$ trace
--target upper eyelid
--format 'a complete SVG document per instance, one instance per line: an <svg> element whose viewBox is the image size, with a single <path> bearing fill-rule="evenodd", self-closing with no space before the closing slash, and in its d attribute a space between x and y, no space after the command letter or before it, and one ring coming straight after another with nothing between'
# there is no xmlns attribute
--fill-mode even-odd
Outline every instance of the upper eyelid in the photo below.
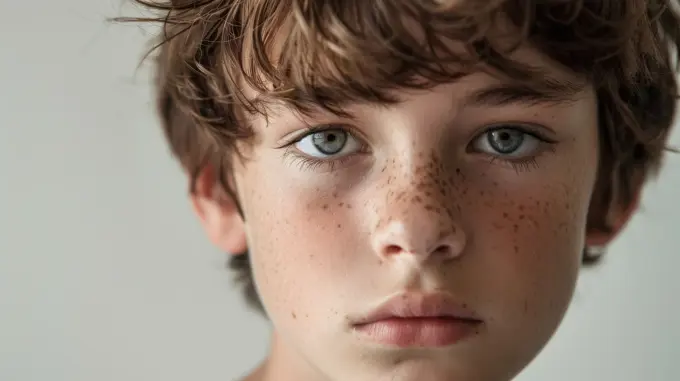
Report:
<svg viewBox="0 0 680 381"><path fill-rule="evenodd" d="M356 139L361 140L363 145L366 140L358 130L359 129L354 128L349 125L340 123L329 123L327 124L311 125L302 130L296 132L283 139L283 146L294 144L306 137L314 133L338 130L343 131Z"/></svg>
<svg viewBox="0 0 680 381"><path fill-rule="evenodd" d="M557 140L555 138L551 137L549 133L542 132L539 128L530 124L522 123L508 122L510 123L499 123L491 125L485 128L479 133L475 135L476 138L495 130L510 129L517 130L522 132L535 138L548 143L557 143Z"/></svg>

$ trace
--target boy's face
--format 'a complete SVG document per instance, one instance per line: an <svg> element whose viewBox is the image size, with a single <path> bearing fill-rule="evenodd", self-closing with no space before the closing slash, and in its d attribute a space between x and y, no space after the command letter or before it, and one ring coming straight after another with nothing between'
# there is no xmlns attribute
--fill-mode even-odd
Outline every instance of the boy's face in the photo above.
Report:
<svg viewBox="0 0 680 381"><path fill-rule="evenodd" d="M234 208L197 195L195 200L211 237L224 251L238 251L247 242L257 289L276 331L271 361L286 365L283 372L296 380L507 380L521 370L541 349L558 326L571 299L581 261L581 250L590 238L585 228L599 158L595 93L589 87L567 99L550 102L513 97L510 90L497 91L502 82L480 73L423 92L396 92L403 102L390 106L353 105L347 107L352 119L322 113L304 120L283 106L271 109L267 119L255 115L251 122L258 138L246 153L248 159L233 168L233 179L246 220L241 224ZM523 58L543 67L550 75L563 81L573 79L526 50ZM368 316L392 297L398 300L386 316ZM391 315L416 315L399 319ZM307 126L321 128L310 133Z"/></svg>

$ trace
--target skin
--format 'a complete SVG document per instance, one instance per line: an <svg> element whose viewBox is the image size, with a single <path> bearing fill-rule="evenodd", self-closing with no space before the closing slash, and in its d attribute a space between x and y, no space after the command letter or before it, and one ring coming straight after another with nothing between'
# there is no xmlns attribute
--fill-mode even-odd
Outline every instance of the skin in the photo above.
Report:
<svg viewBox="0 0 680 381"><path fill-rule="evenodd" d="M398 91L401 102L391 106L349 105L350 120L321 112L303 119L282 105L269 109L269 119L254 115L251 122L258 138L252 146L245 147L247 160L238 161L230 174L246 219L242 221L231 199L217 189L209 167L200 175L192 203L211 240L226 252L250 251L256 287L275 329L270 354L264 364L249 376L248 380L356 381L510 380L536 356L556 330L569 305L577 279L583 245L605 245L616 236L630 216L632 208L611 211L613 232L586 231L586 220L595 184L598 155L597 112L594 90L587 86L568 100L553 102L511 102L502 104L474 101L473 93L499 85L498 80L480 72L455 83L443 84L427 91ZM445 291L474 311L485 322L472 337L449 347L396 349L370 343L353 330L352 322L391 296L406 290ZM304 133L308 126L329 125L335 138L347 138L341 152L318 163L320 152ZM513 154L502 154L486 141L490 128L526 129L539 138L527 134ZM569 74L527 50L525 58L558 78L570 79Z"/></svg>

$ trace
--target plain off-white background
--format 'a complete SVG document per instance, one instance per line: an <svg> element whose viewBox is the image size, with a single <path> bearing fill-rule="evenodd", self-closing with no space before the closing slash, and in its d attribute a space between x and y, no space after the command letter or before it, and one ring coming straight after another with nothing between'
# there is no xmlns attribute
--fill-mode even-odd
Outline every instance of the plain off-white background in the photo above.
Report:
<svg viewBox="0 0 680 381"><path fill-rule="evenodd" d="M265 354L269 328L264 320L247 311L224 268L225 256L208 245L187 204L185 180L168 154L154 114L147 65L136 71L148 35L134 25L120 26L105 23L105 17L121 15L120 0L3 1L0 7L0 307L0 381L137 381L234 380ZM680 195L680 154L670 158L660 180L646 189L643 211L611 249L608 259L601 267L583 273L570 313L553 341L518 381L680 380ZM680 147L680 131L675 131L673 143Z"/></svg>

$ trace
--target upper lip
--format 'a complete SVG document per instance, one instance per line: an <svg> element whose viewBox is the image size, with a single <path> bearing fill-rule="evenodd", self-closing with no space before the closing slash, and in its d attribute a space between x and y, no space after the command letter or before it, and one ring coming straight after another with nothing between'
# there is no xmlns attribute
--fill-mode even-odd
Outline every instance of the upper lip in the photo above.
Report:
<svg viewBox="0 0 680 381"><path fill-rule="evenodd" d="M459 302L449 294L443 293L434 293L406 292L395 295L372 311L358 319L355 325L361 325L373 323L383 320L394 318L453 318L470 321L481 322L479 316L464 304Z"/></svg>

